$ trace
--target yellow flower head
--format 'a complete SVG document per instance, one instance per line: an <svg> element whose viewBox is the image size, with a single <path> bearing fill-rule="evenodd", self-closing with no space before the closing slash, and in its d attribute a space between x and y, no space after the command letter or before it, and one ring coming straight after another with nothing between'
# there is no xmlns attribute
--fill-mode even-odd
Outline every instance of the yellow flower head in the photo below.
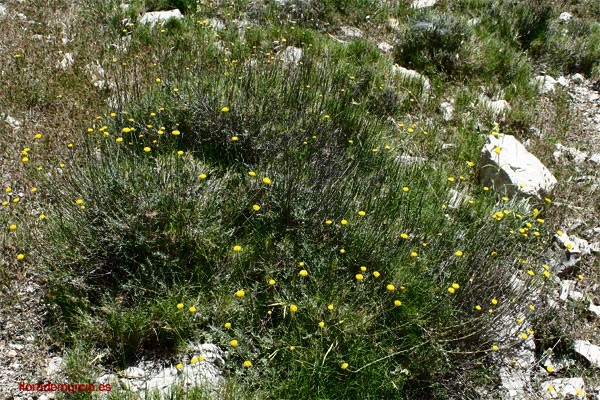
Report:
<svg viewBox="0 0 600 400"><path fill-rule="evenodd" d="M189 308L189 312L196 312L196 308L193 306Z"/></svg>
<svg viewBox="0 0 600 400"><path fill-rule="evenodd" d="M229 108L228 107L224 107L220 110L223 112L228 112L229 110Z"/></svg>
<svg viewBox="0 0 600 400"><path fill-rule="evenodd" d="M388 291L393 291L395 290L395 286L391 284L388 284L386 288L387 288Z"/></svg>
<svg viewBox="0 0 600 400"><path fill-rule="evenodd" d="M365 211L361 211L363 210L359 211L358 213L360 216L364 216L366 214Z"/></svg>
<svg viewBox="0 0 600 400"><path fill-rule="evenodd" d="M18 260L23 260L25 256L23 255L25 254L18 254L17 257Z"/></svg>
<svg viewBox="0 0 600 400"><path fill-rule="evenodd" d="M184 305L183 303L179 303L178 305L177 303L177 308L180 309L181 309L185 306Z"/></svg>
<svg viewBox="0 0 600 400"><path fill-rule="evenodd" d="M347 369L349 365L347 364L349 363L344 363L341 365L341 369L343 369L343 370Z"/></svg>
<svg viewBox="0 0 600 400"><path fill-rule="evenodd" d="M269 285L275 285L276 281L272 279L268 281Z"/></svg>
<svg viewBox="0 0 600 400"><path fill-rule="evenodd" d="M241 251L242 247L241 249L241 246L237 245L233 247L233 250L237 252Z"/></svg>
<svg viewBox="0 0 600 400"><path fill-rule="evenodd" d="M319 327L323 328L325 326L325 322L322 321L318 323Z"/></svg>
<svg viewBox="0 0 600 400"><path fill-rule="evenodd" d="M237 347L238 345L238 341L234 339L235 340L231 340L230 344L232 345L230 346Z"/></svg>
<svg viewBox="0 0 600 400"><path fill-rule="evenodd" d="M395 306L400 306L402 305L401 301L397 300L394 301Z"/></svg>
<svg viewBox="0 0 600 400"><path fill-rule="evenodd" d="M460 251L456 251L455 255L459 257L463 255L463 252L459 250Z"/></svg>
<svg viewBox="0 0 600 400"><path fill-rule="evenodd" d="M344 225L345 225L349 222L347 220L343 219L342 221L341 219L341 224Z"/></svg>
<svg viewBox="0 0 600 400"><path fill-rule="evenodd" d="M307 271L303 269L303 271L302 269L299 273L300 276L305 277L309 274L308 273Z"/></svg>
<svg viewBox="0 0 600 400"><path fill-rule="evenodd" d="M232 323L228 322L224 324L224 327L227 329L231 328L231 324Z"/></svg>
<svg viewBox="0 0 600 400"><path fill-rule="evenodd" d="M290 311L292 312L296 312L298 311L298 307L295 305L291 305L290 307Z"/></svg>
<svg viewBox="0 0 600 400"><path fill-rule="evenodd" d="M253 365L252 364L250 361L246 360L244 363L244 366L247 368Z"/></svg>
<svg viewBox="0 0 600 400"><path fill-rule="evenodd" d="M245 293L243 290L239 290L236 292L236 296L239 297L244 297Z"/></svg>
<svg viewBox="0 0 600 400"><path fill-rule="evenodd" d="M356 279L360 281L360 280L364 280L362 279L364 278L362 274L357 274L355 277Z"/></svg>
<svg viewBox="0 0 600 400"><path fill-rule="evenodd" d="M253 207L252 207L254 211L258 211L260 210L260 206L258 205L253 205Z"/></svg>
<svg viewBox="0 0 600 400"><path fill-rule="evenodd" d="M328 310L333 310L334 309L334 305L332 304L331 304L327 306Z"/></svg>
<svg viewBox="0 0 600 400"><path fill-rule="evenodd" d="M266 177L267 178L263 178L263 183L268 185L271 184L271 180L270 179Z"/></svg>

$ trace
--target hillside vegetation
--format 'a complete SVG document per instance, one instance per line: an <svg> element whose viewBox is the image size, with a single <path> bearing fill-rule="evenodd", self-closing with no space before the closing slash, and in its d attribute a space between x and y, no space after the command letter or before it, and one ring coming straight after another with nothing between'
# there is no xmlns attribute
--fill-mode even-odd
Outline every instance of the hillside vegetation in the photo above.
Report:
<svg viewBox="0 0 600 400"><path fill-rule="evenodd" d="M17 130L2 121L2 184L6 199L0 210L0 282L7 308L19 301L13 290L15 283L33 280L43 287L44 331L65 359L69 381L91 382L108 371L119 371L145 358L180 367L194 362L193 343L213 343L224 351L223 386L217 390L178 388L172 398L299 399L472 399L499 397L499 370L512 348L533 339L537 360L549 351L569 358L582 312L577 306L559 307L536 293L552 294L559 282L542 257L569 209L560 204L577 204L597 219L598 207L585 186L571 185L574 165L557 166L551 152L560 141L593 150L598 139L581 136L567 91L560 88L543 97L532 80L541 73L557 77L579 73L591 81L600 79L600 8L596 1L564 2L484 0L441 1L431 8L412 8L408 2L355 1L245 1L137 0L123 6L114 1L26 1L6 4L27 15L27 21L11 17L0 33L12 39L1 45L3 78L0 82L0 111L25 122ZM478 182L480 152L488 134L514 134L557 175L559 186L544 199L509 197ZM179 9L184 17L152 25L139 22L145 12ZM569 272L572 279L598 281L597 259ZM111 392L110 399L138 398L120 387ZM505 99L511 108L500 112L486 104ZM595 378L581 366L573 366L564 376L580 373ZM504 330L506 321L519 319L517 331ZM422 77L404 75L394 64L418 72ZM453 106L449 119L439 106L444 100ZM93 398L84 392L57 396ZM536 135L531 126L543 127L544 135ZM361 30L349 35L347 26Z"/></svg>

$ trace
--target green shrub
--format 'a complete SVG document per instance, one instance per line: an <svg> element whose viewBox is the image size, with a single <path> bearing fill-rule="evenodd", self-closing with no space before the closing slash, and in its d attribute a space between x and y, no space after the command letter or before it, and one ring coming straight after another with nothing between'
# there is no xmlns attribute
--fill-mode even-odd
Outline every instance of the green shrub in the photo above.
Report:
<svg viewBox="0 0 600 400"><path fill-rule="evenodd" d="M398 40L395 47L395 59L398 64L407 68L433 73L442 72L447 75L460 74L465 65L465 42L470 40L471 31L465 22L450 14L442 14L435 12L419 12L409 20L408 24L403 31L398 34Z"/></svg>
<svg viewBox="0 0 600 400"><path fill-rule="evenodd" d="M73 172L53 177L48 201L53 205L43 259L51 274L46 275L56 337L108 349L111 360L123 366L140 352L174 352L191 340L210 341L230 350L227 366L255 393L266 392L277 398L305 398L312 387L316 398L436 397L450 391L467 396L471 392L453 380L454 364L469 362L460 373L479 374L479 361L487 359L493 340L485 328L515 307L524 307L521 294L510 285L516 267L516 254L525 257L536 249L535 241L515 237L507 248L506 230L523 226L524 221L514 215L520 211L527 220L534 218L518 205L498 222L489 216L498 210L492 197L481 195L476 202L449 210L450 188L468 189L456 175L473 176L466 165L449 180L450 173L432 159L425 165L406 163L394 141L413 141L411 133L386 121L396 110L384 100L393 93L367 83L385 79L376 72L339 61L306 59L302 69L288 70L280 64L263 63L261 68L246 67L243 80L216 71L195 82L195 92L158 87L108 121L108 133L89 137L87 154L72 161ZM495 313L477 312L474 305L487 305L493 296L501 302ZM251 360L254 368L244 369L244 360ZM239 348L227 345L233 339L239 340Z"/></svg>
<svg viewBox="0 0 600 400"><path fill-rule="evenodd" d="M539 59L551 67L556 74L573 73L582 73L589 76L600 64L600 24L596 22L574 19L566 23L555 22L549 27L547 40L539 46Z"/></svg>

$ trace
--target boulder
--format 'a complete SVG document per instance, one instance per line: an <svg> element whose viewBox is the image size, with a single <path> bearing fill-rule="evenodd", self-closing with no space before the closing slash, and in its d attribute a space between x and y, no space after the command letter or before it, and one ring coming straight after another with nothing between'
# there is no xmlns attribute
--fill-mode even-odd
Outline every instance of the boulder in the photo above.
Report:
<svg viewBox="0 0 600 400"><path fill-rule="evenodd" d="M430 7L434 6L437 2L437 0L416 0L412 3L411 8L417 8L417 9Z"/></svg>
<svg viewBox="0 0 600 400"><path fill-rule="evenodd" d="M149 24L153 26L157 23L163 22L167 21L172 18L179 19L183 19L183 16L179 9L172 9L174 10L162 11L148 12L143 15L139 22L143 24Z"/></svg>
<svg viewBox="0 0 600 400"><path fill-rule="evenodd" d="M552 92L555 90L555 86L559 83L555 79L550 76L541 75L534 78L532 82L534 86L538 87L541 94L544 94Z"/></svg>
<svg viewBox="0 0 600 400"><path fill-rule="evenodd" d="M594 345L589 342L582 340L577 340L574 345L574 349L576 353L577 353L587 360L593 367L600 368L600 346Z"/></svg>
<svg viewBox="0 0 600 400"><path fill-rule="evenodd" d="M515 137L510 135L497 134L488 136L487 142L482 149L482 160L479 175L481 183L485 186L491 187L504 192L508 195L518 195L522 197L535 197L543 199L552 191L557 182L556 178L552 174L534 155L528 152L525 148Z"/></svg>
<svg viewBox="0 0 600 400"><path fill-rule="evenodd" d="M293 66L293 67L297 66L301 59L303 55L303 49L292 46L289 46L277 54L282 61L285 66Z"/></svg>

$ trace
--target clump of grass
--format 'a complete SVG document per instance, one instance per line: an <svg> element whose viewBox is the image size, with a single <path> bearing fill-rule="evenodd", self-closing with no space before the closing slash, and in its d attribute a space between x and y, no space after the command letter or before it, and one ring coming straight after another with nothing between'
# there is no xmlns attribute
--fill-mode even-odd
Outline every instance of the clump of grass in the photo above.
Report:
<svg viewBox="0 0 600 400"><path fill-rule="evenodd" d="M112 361L122 366L142 351L173 352L191 339L211 341L230 350L227 365L254 392L264 391L281 398L303 398L311 387L320 398L364 397L364 386L373 386L369 397L436 396L453 389L468 395L468 391L452 382L453 371L477 374L477 360L488 358L494 340L486 327L512 309L511 297L520 308L523 294L510 285L520 266L514 260L536 250L535 240L516 237L506 246L508 230L522 226L524 220L513 211L498 212L493 197L484 195L456 209L449 209L449 189L468 190L474 163L450 172L430 158L427 165L405 163L400 142L435 143L415 123L400 127L387 119L399 111L386 100L389 79L369 67L306 55L298 69L263 60L260 68L248 66L223 75L223 66L193 82L179 82L175 92L169 82L151 87L127 111L97 122L108 127L90 135L85 152L71 162L72 172L54 178L46 199L52 205L42 259L52 273L47 276L56 332L69 343L80 341L108 350ZM491 295L500 301L494 312L478 311L474 306L489 303ZM346 57L366 53L351 49Z"/></svg>

